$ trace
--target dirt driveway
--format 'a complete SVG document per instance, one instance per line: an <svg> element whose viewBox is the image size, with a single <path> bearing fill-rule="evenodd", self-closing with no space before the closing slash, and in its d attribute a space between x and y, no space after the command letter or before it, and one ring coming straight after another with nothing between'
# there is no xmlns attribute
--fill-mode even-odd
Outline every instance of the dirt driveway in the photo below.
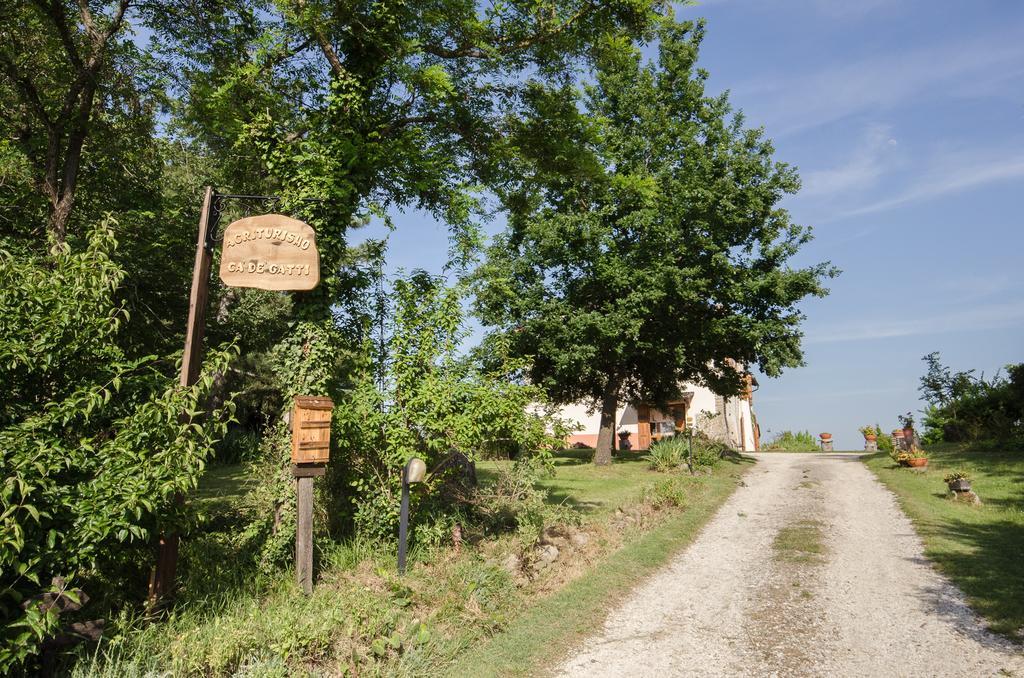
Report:
<svg viewBox="0 0 1024 678"><path fill-rule="evenodd" d="M960 593L923 558L921 543L894 498L852 454L757 454L758 465L691 546L640 587L608 619L604 627L555 670L557 675L594 677L603 676L959 676L1024 675L1023 649L989 633L965 604Z"/></svg>

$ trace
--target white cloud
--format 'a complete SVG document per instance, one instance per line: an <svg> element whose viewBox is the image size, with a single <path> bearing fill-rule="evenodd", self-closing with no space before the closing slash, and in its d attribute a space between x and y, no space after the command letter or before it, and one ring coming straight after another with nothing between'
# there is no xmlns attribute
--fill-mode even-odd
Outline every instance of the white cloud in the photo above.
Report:
<svg viewBox="0 0 1024 678"><path fill-rule="evenodd" d="M1005 95L1008 79L1020 74L1024 63L1024 43L1015 31L997 35L990 35L957 44L944 43L911 49L901 46L893 53L877 54L799 74L786 74L741 84L732 89L734 100L750 113L751 119L763 121L772 136L780 136L818 126L866 111L877 112L895 109L910 100L918 104L929 97Z"/></svg>
<svg viewBox="0 0 1024 678"><path fill-rule="evenodd" d="M994 273L984 274L975 274L943 279L936 284L937 290L941 291L948 302L953 303L961 303L990 297L1000 294L1005 295L1011 292L1015 297L1024 286L1024 282L1018 272L1013 274L1006 272L999 271Z"/></svg>
<svg viewBox="0 0 1024 678"><path fill-rule="evenodd" d="M884 211L912 203L924 201L990 184L1024 177L1024 150L1018 149L999 155L988 152L941 153L933 157L927 164L930 168L920 177L893 195L846 211L831 215L818 223L829 222L856 216Z"/></svg>
<svg viewBox="0 0 1024 678"><path fill-rule="evenodd" d="M788 5L797 9L811 8L821 14L840 19L865 16L881 8L891 9L898 5L903 4L900 0L860 0L856 2L851 2L843 0L697 0L696 7L730 4L730 5L745 5L775 11L779 10L780 5Z"/></svg>
<svg viewBox="0 0 1024 678"><path fill-rule="evenodd" d="M958 309L950 309L939 315L921 317L914 319L886 319L873 324L860 323L833 327L827 331L807 334L806 340L807 344L864 341L922 335L940 334L967 330L978 331L1012 327L1024 324L1024 301L1013 301Z"/></svg>
<svg viewBox="0 0 1024 678"><path fill-rule="evenodd" d="M873 125L866 130L863 140L848 160L836 167L825 169L802 172L804 186L800 193L800 197L828 197L837 196L874 185L879 177L888 169L884 161L893 154L893 148L897 142L889 136L889 126Z"/></svg>

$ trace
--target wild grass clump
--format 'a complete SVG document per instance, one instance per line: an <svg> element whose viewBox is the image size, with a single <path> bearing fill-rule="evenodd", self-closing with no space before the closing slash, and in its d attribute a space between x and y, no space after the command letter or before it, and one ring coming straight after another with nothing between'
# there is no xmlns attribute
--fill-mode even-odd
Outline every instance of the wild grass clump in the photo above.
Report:
<svg viewBox="0 0 1024 678"><path fill-rule="evenodd" d="M684 463L688 455L688 448L687 441L681 437L672 437L658 441L651 445L648 453L649 465L652 470L663 472L671 471Z"/></svg>
<svg viewBox="0 0 1024 678"><path fill-rule="evenodd" d="M687 485L685 481L685 476L676 475L657 482L644 493L643 499L657 509L679 507L685 505Z"/></svg>
<svg viewBox="0 0 1024 678"><path fill-rule="evenodd" d="M816 439L809 431L798 431L794 432L786 430L776 435L774 439L764 446L764 449L768 451L782 451L799 452L816 451L820 449Z"/></svg>
<svg viewBox="0 0 1024 678"><path fill-rule="evenodd" d="M731 447L719 441L712 439L702 432L698 432L693 435L693 463L695 467L702 468L715 468L724 458L737 453Z"/></svg>
<svg viewBox="0 0 1024 678"><path fill-rule="evenodd" d="M718 465L723 458L735 453L733 449L724 443L712 439L702 432L694 432L691 437L687 435L678 435L655 442L651 447L648 454L649 467L654 471L667 472L685 464L692 463L693 468L712 468Z"/></svg>

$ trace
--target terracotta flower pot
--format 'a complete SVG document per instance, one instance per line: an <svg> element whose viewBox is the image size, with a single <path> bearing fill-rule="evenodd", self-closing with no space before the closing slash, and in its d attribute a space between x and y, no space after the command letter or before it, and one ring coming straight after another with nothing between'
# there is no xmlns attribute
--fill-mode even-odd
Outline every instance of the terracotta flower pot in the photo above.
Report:
<svg viewBox="0 0 1024 678"><path fill-rule="evenodd" d="M902 429L897 429L892 431L892 437L894 438L898 438L902 439L904 437L904 433Z"/></svg>
<svg viewBox="0 0 1024 678"><path fill-rule="evenodd" d="M903 438L912 440L914 437L914 429L911 427L907 427L903 429Z"/></svg>
<svg viewBox="0 0 1024 678"><path fill-rule="evenodd" d="M912 458L907 460L908 465L911 467L926 467L928 463L928 458Z"/></svg>
<svg viewBox="0 0 1024 678"><path fill-rule="evenodd" d="M877 440L877 435L875 434L865 434L865 440L868 442L876 442Z"/></svg>
<svg viewBox="0 0 1024 678"><path fill-rule="evenodd" d="M823 440L831 440L833 436L832 435L831 433L821 433L819 437Z"/></svg>

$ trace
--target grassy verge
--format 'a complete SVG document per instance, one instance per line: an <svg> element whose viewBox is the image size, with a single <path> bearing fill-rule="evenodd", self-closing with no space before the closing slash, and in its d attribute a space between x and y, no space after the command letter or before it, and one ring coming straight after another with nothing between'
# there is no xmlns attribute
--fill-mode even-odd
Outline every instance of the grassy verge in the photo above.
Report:
<svg viewBox="0 0 1024 678"><path fill-rule="evenodd" d="M749 462L724 462L711 475L691 477L683 472L655 474L641 455L622 456L609 467L593 467L586 452L568 451L556 459L556 474L539 482L550 491L548 519L570 521L550 526L568 531L555 538L560 554L553 563L543 563L535 529L487 536L479 541L467 541L459 553L448 547L414 548L406 577L396 576L395 544L318 541L319 568L314 594L306 598L297 590L292 572L260 572L233 559L224 532L195 535L185 543L183 599L157 623L125 615L112 621L104 644L82 651L69 673L80 676L166 675L435 675L451 673L454 661L474 675L510 674L509 665L528 668L562 650L600 619L609 606L690 539L736 485ZM196 501L213 526L230 524L227 514L248 481L239 466L212 468ZM494 479L508 462L481 463L478 473L484 483Z"/></svg>
<svg viewBox="0 0 1024 678"><path fill-rule="evenodd" d="M589 571L552 595L537 602L491 639L479 644L459 659L449 672L454 676L520 676L533 674L539 667L553 663L585 636L599 629L608 612L645 577L654 572L691 541L735 488L750 461L722 465L711 477L684 478L687 499L682 512L676 513L653 529L631 541L595 564Z"/></svg>
<svg viewBox="0 0 1024 678"><path fill-rule="evenodd" d="M973 608L987 619L993 631L1024 642L1024 490L1024 453L973 450L962 446L941 445L929 447L930 461L927 470L920 472L897 467L884 453L865 457L867 465L898 497L901 505L914 524L925 545L926 554L966 595ZM984 503L979 506L950 501L943 478L946 473L962 469L968 471L973 479L973 489Z"/></svg>

